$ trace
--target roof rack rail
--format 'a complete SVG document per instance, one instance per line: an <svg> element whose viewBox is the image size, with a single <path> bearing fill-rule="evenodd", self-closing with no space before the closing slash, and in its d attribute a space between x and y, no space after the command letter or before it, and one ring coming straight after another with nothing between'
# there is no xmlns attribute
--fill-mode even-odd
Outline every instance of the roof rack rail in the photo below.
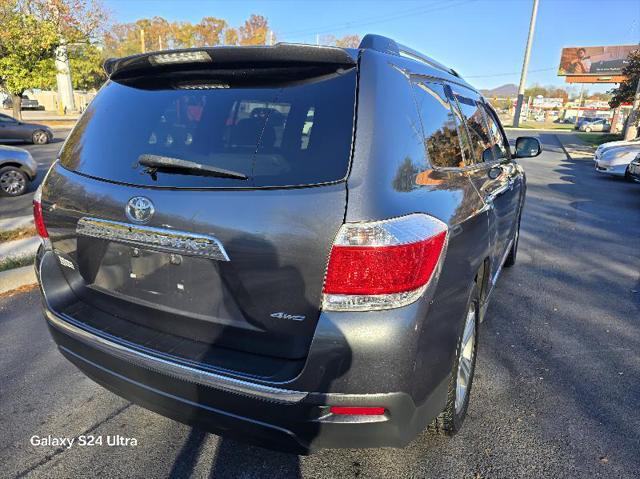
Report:
<svg viewBox="0 0 640 479"><path fill-rule="evenodd" d="M460 76L456 71L417 51L396 42L390 38L375 34L366 34L363 38L359 46L360 49L369 49L380 52L408 58L428 65L460 78Z"/></svg>

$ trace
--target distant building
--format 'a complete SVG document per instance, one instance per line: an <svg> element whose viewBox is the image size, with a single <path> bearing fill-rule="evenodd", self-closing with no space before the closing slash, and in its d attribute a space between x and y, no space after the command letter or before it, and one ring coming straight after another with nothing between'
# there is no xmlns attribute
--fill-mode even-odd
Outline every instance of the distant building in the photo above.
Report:
<svg viewBox="0 0 640 479"><path fill-rule="evenodd" d="M560 108L563 106L564 98L547 98L540 95L533 99L532 106L533 108L546 109Z"/></svg>

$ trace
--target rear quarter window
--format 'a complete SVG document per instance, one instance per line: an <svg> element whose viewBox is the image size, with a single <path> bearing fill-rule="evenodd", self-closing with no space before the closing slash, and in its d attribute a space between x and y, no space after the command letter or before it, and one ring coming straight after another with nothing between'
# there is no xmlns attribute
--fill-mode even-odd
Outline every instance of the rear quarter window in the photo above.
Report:
<svg viewBox="0 0 640 479"><path fill-rule="evenodd" d="M164 88L145 88L133 83L110 82L105 86L80 119L61 152L61 164L68 169L93 177L127 184L162 187L269 187L311 185L338 181L345 178L348 170L353 132L356 83L356 70L352 69L342 73L311 79L289 85L231 87L224 85L207 89ZM247 176L247 180L190 175L174 171L149 174L147 168L138 164L139 157L146 154L175 158L242 173Z"/></svg>
<svg viewBox="0 0 640 479"><path fill-rule="evenodd" d="M416 80L413 84L413 89L419 114L421 119L425 149L431 165L437 167L461 167L465 166L464 160L461 149L459 132L454 111L446 94L444 85L436 81Z"/></svg>

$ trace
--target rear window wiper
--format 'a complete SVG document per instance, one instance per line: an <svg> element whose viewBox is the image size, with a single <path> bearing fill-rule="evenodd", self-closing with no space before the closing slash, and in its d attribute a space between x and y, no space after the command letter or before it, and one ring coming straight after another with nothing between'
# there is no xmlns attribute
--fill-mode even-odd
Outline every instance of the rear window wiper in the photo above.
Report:
<svg viewBox="0 0 640 479"><path fill-rule="evenodd" d="M147 171L153 176L156 171L170 172L169 171L183 172L186 174L205 176L209 176L247 180L248 178L245 174L208 165L201 164L196 162L158 155L148 154L143 154L138 157L138 164L147 167Z"/></svg>

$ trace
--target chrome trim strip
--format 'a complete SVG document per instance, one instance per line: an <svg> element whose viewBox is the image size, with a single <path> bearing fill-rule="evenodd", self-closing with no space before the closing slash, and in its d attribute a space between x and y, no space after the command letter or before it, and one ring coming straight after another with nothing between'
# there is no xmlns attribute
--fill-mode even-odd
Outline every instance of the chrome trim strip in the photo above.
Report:
<svg viewBox="0 0 640 479"><path fill-rule="evenodd" d="M170 229L158 228L119 222L87 217L83 217L77 222L76 231L78 235L108 240L161 251L189 256L201 257L221 261L231 261L220 241L213 236Z"/></svg>
<svg viewBox="0 0 640 479"><path fill-rule="evenodd" d="M62 319L52 312L47 305L45 309L47 321L58 330L89 346L119 359L164 375L170 376L178 379L232 393L241 394L259 399L285 403L297 403L307 397L308 393L304 392L277 388L249 382L225 376L172 362L138 351L129 348L101 337Z"/></svg>

